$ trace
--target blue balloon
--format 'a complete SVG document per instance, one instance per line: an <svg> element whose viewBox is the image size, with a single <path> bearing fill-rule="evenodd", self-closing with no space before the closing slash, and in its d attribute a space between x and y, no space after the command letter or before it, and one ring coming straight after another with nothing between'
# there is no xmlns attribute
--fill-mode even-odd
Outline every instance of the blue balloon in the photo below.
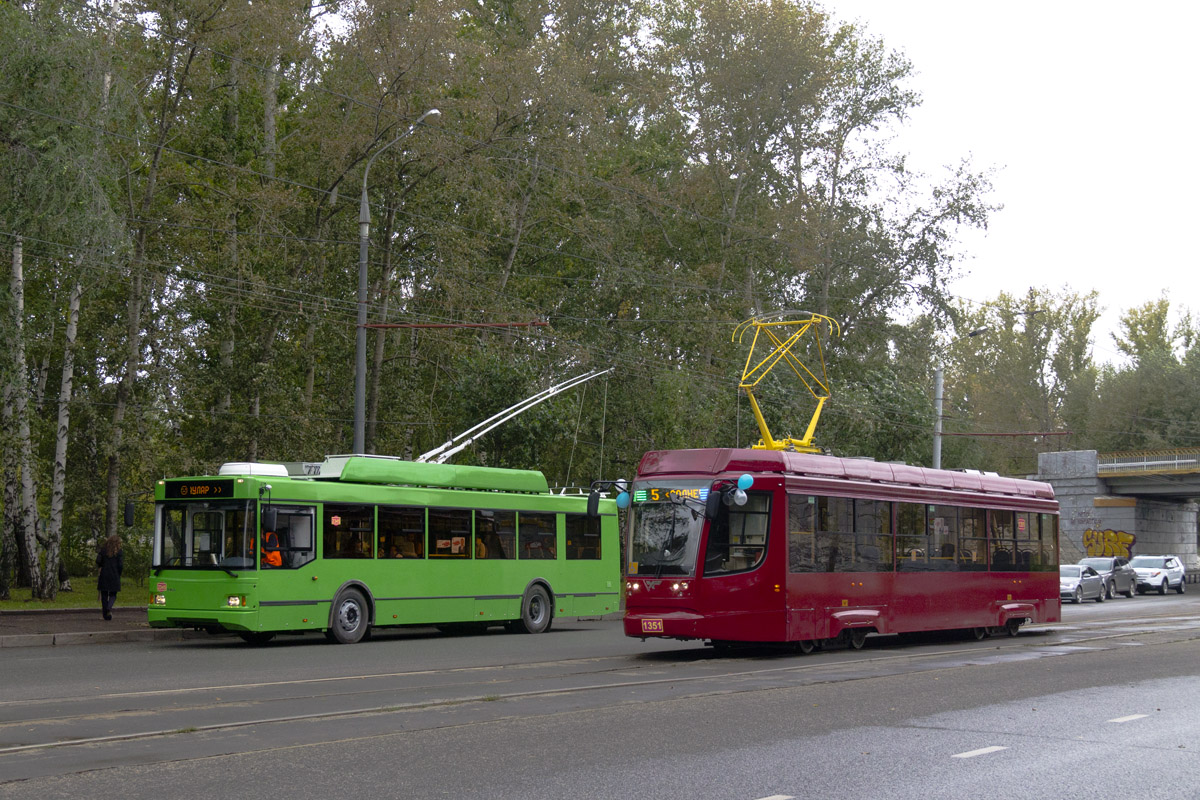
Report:
<svg viewBox="0 0 1200 800"><path fill-rule="evenodd" d="M749 474L742 474L737 481L737 487L744 491L750 489L754 482L753 477Z"/></svg>
<svg viewBox="0 0 1200 800"><path fill-rule="evenodd" d="M627 492L622 492L617 495L616 502L619 509L625 509L629 507L631 502L631 495Z"/></svg>

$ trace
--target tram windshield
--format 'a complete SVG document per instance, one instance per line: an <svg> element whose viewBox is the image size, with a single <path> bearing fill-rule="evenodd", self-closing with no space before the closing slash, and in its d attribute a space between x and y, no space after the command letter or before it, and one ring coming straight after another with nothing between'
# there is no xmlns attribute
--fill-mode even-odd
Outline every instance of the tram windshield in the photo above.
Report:
<svg viewBox="0 0 1200 800"><path fill-rule="evenodd" d="M704 521L704 510L710 487L708 481L640 481L634 483L631 490L630 523L629 574L646 577L694 575Z"/></svg>
<svg viewBox="0 0 1200 800"><path fill-rule="evenodd" d="M173 568L218 569L250 569L254 568L255 517L253 513L255 502L248 500L174 502L160 503L157 509L153 567Z"/></svg>

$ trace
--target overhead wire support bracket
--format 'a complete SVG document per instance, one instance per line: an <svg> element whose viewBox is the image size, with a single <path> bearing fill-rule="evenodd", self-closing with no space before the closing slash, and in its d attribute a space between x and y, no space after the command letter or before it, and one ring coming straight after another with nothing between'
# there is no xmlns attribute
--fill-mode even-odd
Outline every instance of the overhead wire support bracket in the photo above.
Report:
<svg viewBox="0 0 1200 800"><path fill-rule="evenodd" d="M734 329L732 340L740 344L749 329L754 331L739 386L747 395L762 437L754 449L785 450L814 453L821 451L813 442L816 426L825 403L831 396L821 336L823 329L829 337L840 333L840 326L835 319L811 312L786 310L752 318L741 323ZM763 380L782 361L789 367L816 401L817 405L802 439L785 438L777 440L773 438L754 393ZM808 367L794 348L810 335L814 341L820 375ZM758 361L753 360L761 338L770 351Z"/></svg>

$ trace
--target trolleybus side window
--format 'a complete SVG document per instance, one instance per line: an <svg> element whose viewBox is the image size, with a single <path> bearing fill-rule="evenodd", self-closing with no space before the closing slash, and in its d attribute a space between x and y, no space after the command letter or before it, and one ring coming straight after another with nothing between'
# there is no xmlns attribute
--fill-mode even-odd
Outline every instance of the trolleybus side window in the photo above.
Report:
<svg viewBox="0 0 1200 800"><path fill-rule="evenodd" d="M275 504L276 528L273 532L263 526L262 545L264 555L271 546L280 554L278 565L266 558L260 558L260 566L264 568L298 568L312 561L315 557L315 509L310 506L284 506ZM268 533L275 533L274 537L268 538Z"/></svg>
<svg viewBox="0 0 1200 800"><path fill-rule="evenodd" d="M429 529L428 551L431 558L467 559L471 557L472 549L472 511L465 509L456 509L436 508L428 511Z"/></svg>
<svg viewBox="0 0 1200 800"><path fill-rule="evenodd" d="M565 526L566 542L565 555L567 560L597 560L601 558L600 517L589 517L585 514L565 514Z"/></svg>
<svg viewBox="0 0 1200 800"><path fill-rule="evenodd" d="M816 571L816 546L815 523L816 496L788 493L788 551L789 571L795 573L806 573Z"/></svg>
<svg viewBox="0 0 1200 800"><path fill-rule="evenodd" d="M475 557L479 559L514 559L516 555L516 515L514 511L492 510L475 510L474 515L476 541Z"/></svg>
<svg viewBox="0 0 1200 800"><path fill-rule="evenodd" d="M706 549L704 573L710 575L747 571L755 568L762 563L767 547L769 523L770 493L752 492L747 494L747 502L741 506L721 506L716 518L711 524Z"/></svg>
<svg viewBox="0 0 1200 800"><path fill-rule="evenodd" d="M378 558L424 558L426 536L425 509L420 507L393 507L381 506L378 511L379 541Z"/></svg>
<svg viewBox="0 0 1200 800"><path fill-rule="evenodd" d="M520 512L518 516L518 550L520 559L557 559L557 548L556 515L544 513Z"/></svg>
<svg viewBox="0 0 1200 800"><path fill-rule="evenodd" d="M989 510L988 514L990 521L992 549L991 560L991 569L995 571L1014 571L1018 569L1015 552L1016 548L1014 517L1014 512L1010 510Z"/></svg>
<svg viewBox="0 0 1200 800"><path fill-rule="evenodd" d="M324 506L322 552L323 558L372 558L375 538L374 507L361 505L327 504Z"/></svg>

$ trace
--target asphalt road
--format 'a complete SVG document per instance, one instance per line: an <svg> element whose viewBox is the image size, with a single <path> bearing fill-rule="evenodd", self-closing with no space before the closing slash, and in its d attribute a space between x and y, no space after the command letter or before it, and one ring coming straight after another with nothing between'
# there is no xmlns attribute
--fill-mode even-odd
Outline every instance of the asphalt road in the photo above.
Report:
<svg viewBox="0 0 1200 800"><path fill-rule="evenodd" d="M696 644L626 640L616 621L559 623L550 634L447 637L424 628L384 634L354 647L330 645L317 636L296 637L256 648L225 638L0 650L0 797L287 797L293 800L342 796L417 798L725 798L747 800L770 797L960 798L983 790L990 799L1088 795L1102 774L1104 794L1200 797L1200 596L1127 598L1064 608L1064 622L979 642L953 637L871 637L863 651L831 650L804 656L755 649L721 657Z"/></svg>

